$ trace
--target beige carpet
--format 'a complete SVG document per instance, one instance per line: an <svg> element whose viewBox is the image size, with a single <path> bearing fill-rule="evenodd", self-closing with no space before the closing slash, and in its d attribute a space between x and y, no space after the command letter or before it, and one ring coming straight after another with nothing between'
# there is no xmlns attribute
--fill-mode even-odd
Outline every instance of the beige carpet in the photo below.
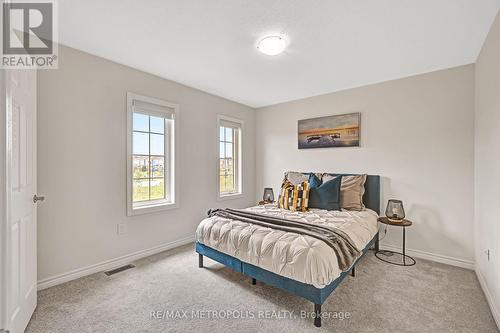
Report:
<svg viewBox="0 0 500 333"><path fill-rule="evenodd" d="M198 259L193 249L193 244L137 261L136 268L107 277L102 272L39 292L38 307L28 327L27 332L235 332L372 332L498 332L491 314L474 272L468 270L422 260L418 260L416 266L406 267L393 266L377 260L371 251L358 263L355 278L348 276L322 306L332 319L323 319L323 328L315 328L311 319L302 318L301 311L312 311L313 307L311 302L260 283L253 287L248 278L205 258L205 269L197 269ZM178 318L167 318L167 313Z"/></svg>

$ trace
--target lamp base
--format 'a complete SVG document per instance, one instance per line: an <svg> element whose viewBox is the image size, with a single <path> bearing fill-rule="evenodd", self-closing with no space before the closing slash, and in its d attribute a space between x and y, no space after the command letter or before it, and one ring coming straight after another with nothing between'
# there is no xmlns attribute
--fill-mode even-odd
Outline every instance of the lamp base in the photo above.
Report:
<svg viewBox="0 0 500 333"><path fill-rule="evenodd" d="M397 223L402 223L404 219L405 218L401 219L398 219L387 217L389 221Z"/></svg>

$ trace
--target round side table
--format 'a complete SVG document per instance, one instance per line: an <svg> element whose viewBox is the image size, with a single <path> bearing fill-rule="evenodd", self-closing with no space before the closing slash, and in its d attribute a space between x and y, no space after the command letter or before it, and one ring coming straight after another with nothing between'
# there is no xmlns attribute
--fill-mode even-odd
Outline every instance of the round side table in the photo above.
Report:
<svg viewBox="0 0 500 333"><path fill-rule="evenodd" d="M400 222L391 221L386 217L379 217L378 222L388 225L402 227L402 241L403 239L402 248L402 252L391 251L387 250L379 250L374 254L378 259L387 263L402 266L412 266L416 264L416 260L405 254L405 232L406 228L412 225L411 221L405 219ZM395 254L402 255L402 262L396 262L385 259Z"/></svg>

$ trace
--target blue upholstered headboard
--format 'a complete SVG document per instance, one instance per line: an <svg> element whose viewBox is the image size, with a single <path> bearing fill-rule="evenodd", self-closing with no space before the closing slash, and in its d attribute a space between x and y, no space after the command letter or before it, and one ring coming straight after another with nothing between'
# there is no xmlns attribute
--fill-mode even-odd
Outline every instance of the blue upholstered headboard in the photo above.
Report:
<svg viewBox="0 0 500 333"><path fill-rule="evenodd" d="M376 212L380 215L380 175L367 175L367 179L365 185L365 193L363 197L363 201L366 207L370 208Z"/></svg>
<svg viewBox="0 0 500 333"><path fill-rule="evenodd" d="M371 209L376 212L380 215L380 175L368 175L365 184L365 192L363 198L363 202L366 207ZM344 174L328 173L333 176L344 175L358 175L356 174ZM302 173L305 174L310 174L308 173Z"/></svg>

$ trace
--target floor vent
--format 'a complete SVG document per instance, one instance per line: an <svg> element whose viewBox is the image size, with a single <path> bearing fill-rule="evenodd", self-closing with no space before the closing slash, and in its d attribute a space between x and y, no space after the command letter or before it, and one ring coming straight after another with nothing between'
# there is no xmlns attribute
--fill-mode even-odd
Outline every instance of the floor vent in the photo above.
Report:
<svg viewBox="0 0 500 333"><path fill-rule="evenodd" d="M110 276L118 273L135 267L134 265L130 264L116 268L112 270L107 271L103 272L108 276Z"/></svg>

